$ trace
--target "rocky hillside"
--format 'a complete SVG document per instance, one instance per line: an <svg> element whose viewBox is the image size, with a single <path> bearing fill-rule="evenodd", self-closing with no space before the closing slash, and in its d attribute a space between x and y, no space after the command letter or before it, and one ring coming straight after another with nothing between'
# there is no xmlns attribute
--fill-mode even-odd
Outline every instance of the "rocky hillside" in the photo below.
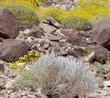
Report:
<svg viewBox="0 0 110 98"><path fill-rule="evenodd" d="M110 0L0 0L0 98L110 98L110 27Z"/></svg>

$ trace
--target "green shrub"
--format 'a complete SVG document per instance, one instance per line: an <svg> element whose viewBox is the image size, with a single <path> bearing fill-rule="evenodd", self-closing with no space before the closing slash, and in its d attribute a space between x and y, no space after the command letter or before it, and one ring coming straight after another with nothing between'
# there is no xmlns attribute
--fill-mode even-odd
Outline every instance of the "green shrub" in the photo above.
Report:
<svg viewBox="0 0 110 98"><path fill-rule="evenodd" d="M42 5L43 1L41 0L0 0L0 6L7 6L16 5L14 4L26 7L34 11L36 11L37 8L41 5Z"/></svg>
<svg viewBox="0 0 110 98"><path fill-rule="evenodd" d="M17 17L19 21L22 28L28 28L34 25L37 25L39 22L39 20L36 14L30 9L26 7L18 5L11 5L13 6L9 6L8 9L12 11Z"/></svg>
<svg viewBox="0 0 110 98"><path fill-rule="evenodd" d="M55 56L53 53L42 56L39 60L38 60L36 64L30 65L28 70L24 71L21 75L16 78L16 83L17 81L18 86L24 86L36 88L38 87L43 89L43 93L49 97L51 96L51 98L55 97L56 98L74 98L74 96L78 94L80 97L80 95L84 95L93 90L94 90L96 82L96 80L93 74L91 74L91 72L87 70L86 66L84 66L81 62L76 60L76 59L71 60L64 57L59 56Z"/></svg>
<svg viewBox="0 0 110 98"><path fill-rule="evenodd" d="M105 64L103 65L98 65L96 66L98 71L98 72L105 73L109 73L110 71L110 64Z"/></svg>
<svg viewBox="0 0 110 98"><path fill-rule="evenodd" d="M100 6L105 6L109 4L109 1L107 0L79 0L78 3L79 5L92 4Z"/></svg>
<svg viewBox="0 0 110 98"><path fill-rule="evenodd" d="M61 22L65 27L70 28L74 27L78 30L82 30L86 31L91 29L92 27L92 23L88 20L84 18L78 16L70 15L69 17L69 15L65 17Z"/></svg>

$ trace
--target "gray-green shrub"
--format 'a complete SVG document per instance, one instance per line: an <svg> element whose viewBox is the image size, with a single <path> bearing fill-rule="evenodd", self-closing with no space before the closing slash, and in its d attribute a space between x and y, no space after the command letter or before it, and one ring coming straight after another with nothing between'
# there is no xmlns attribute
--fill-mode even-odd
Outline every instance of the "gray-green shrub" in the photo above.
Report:
<svg viewBox="0 0 110 98"><path fill-rule="evenodd" d="M79 61L78 61L75 59L70 59L63 57L59 56L55 56L52 52L51 54L47 54L41 57L37 62L38 63L29 66L29 70L25 71L18 77L17 77L16 81L19 87L20 86L25 86L29 87L38 88L39 87L43 89L43 93L50 97L55 98L74 98L74 96L78 94L80 96L87 94L90 91L94 90L96 82L96 80L93 74L87 69L85 65L84 65Z"/></svg>
<svg viewBox="0 0 110 98"><path fill-rule="evenodd" d="M77 30L82 30L86 31L91 29L92 27L92 23L88 20L84 18L78 16L72 15L69 16L69 15L65 17L61 22L62 25L64 25L64 27L71 28L75 27Z"/></svg>
<svg viewBox="0 0 110 98"><path fill-rule="evenodd" d="M30 9L26 7L18 5L10 5L12 6L8 6L8 9L12 11L16 16L18 19L20 23L20 26L23 28L28 28L34 26L32 25L37 25L39 23L39 19L37 15L38 14L34 14L36 13L34 12Z"/></svg>

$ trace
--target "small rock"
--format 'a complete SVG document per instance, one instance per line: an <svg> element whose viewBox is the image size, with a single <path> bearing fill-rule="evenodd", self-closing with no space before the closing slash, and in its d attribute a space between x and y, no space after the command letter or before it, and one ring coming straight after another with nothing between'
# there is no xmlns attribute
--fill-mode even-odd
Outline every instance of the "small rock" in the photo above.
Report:
<svg viewBox="0 0 110 98"><path fill-rule="evenodd" d="M61 47L63 47L67 45L67 43L65 39L63 39L59 41Z"/></svg>
<svg viewBox="0 0 110 98"><path fill-rule="evenodd" d="M41 38L43 35L44 37L44 33L40 27L39 26L35 27L37 26L33 27L31 32L33 33L31 35L37 38Z"/></svg>
<svg viewBox="0 0 110 98"><path fill-rule="evenodd" d="M56 6L61 8L65 10L69 10L73 8L75 8L75 6L73 2L74 1L68 0L63 0L63 2L61 2L55 5Z"/></svg>
<svg viewBox="0 0 110 98"><path fill-rule="evenodd" d="M103 85L105 86L103 87L110 87L110 81L104 81Z"/></svg>
<svg viewBox="0 0 110 98"><path fill-rule="evenodd" d="M78 31L71 29L72 30L63 31L67 40L67 42L71 43L73 45L82 45L82 42L81 37Z"/></svg>
<svg viewBox="0 0 110 98"><path fill-rule="evenodd" d="M110 72L106 74L103 76L108 80L110 80Z"/></svg>
<svg viewBox="0 0 110 98"><path fill-rule="evenodd" d="M59 41L61 38L60 37L49 34L45 37L51 41Z"/></svg>
<svg viewBox="0 0 110 98"><path fill-rule="evenodd" d="M42 89L40 88L39 87L36 94L38 98L40 97L41 98L47 98L47 96L46 96L42 93Z"/></svg>
<svg viewBox="0 0 110 98"><path fill-rule="evenodd" d="M92 53L88 55L85 59L86 62L90 62L93 61L93 60L95 56L95 52L92 52Z"/></svg>
<svg viewBox="0 0 110 98"><path fill-rule="evenodd" d="M52 33L56 31L56 28L53 26L43 23L42 24L41 22L40 27L45 33Z"/></svg>
<svg viewBox="0 0 110 98"><path fill-rule="evenodd" d="M61 28L62 27L61 24L60 24L52 18L51 17L47 17L47 19L42 23L45 23L55 27L56 28Z"/></svg>
<svg viewBox="0 0 110 98"><path fill-rule="evenodd" d="M57 35L55 36L62 38L60 39L65 39L65 35L62 33L61 29L57 29L54 33L54 35Z"/></svg>
<svg viewBox="0 0 110 98"><path fill-rule="evenodd" d="M63 56L67 56L68 53L62 49L58 52L58 55Z"/></svg>
<svg viewBox="0 0 110 98"><path fill-rule="evenodd" d="M16 87L15 80L10 80L6 83L5 88L8 89L14 89Z"/></svg>
<svg viewBox="0 0 110 98"><path fill-rule="evenodd" d="M75 47L68 47L66 51L67 51L67 53L76 57L76 58L80 58L80 57L84 56L84 51L83 47L77 46L73 46Z"/></svg>
<svg viewBox="0 0 110 98"><path fill-rule="evenodd" d="M0 89L4 89L7 82L9 78L7 76L1 75L0 76Z"/></svg>
<svg viewBox="0 0 110 98"><path fill-rule="evenodd" d="M29 95L26 97L31 98L37 98L33 95Z"/></svg>
<svg viewBox="0 0 110 98"><path fill-rule="evenodd" d="M0 71L3 72L4 72L5 68L4 69L5 65L4 67L5 63L4 62L0 60Z"/></svg>
<svg viewBox="0 0 110 98"><path fill-rule="evenodd" d="M27 35L32 31L29 29L25 29L23 32L23 34Z"/></svg>
<svg viewBox="0 0 110 98"><path fill-rule="evenodd" d="M29 37L26 39L28 43L30 43L34 40L33 37Z"/></svg>

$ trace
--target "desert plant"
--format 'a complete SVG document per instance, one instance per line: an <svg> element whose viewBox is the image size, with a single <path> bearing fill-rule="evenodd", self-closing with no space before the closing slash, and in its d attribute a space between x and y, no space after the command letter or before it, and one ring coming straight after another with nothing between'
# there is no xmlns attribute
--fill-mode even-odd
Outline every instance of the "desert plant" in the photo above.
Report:
<svg viewBox="0 0 110 98"><path fill-rule="evenodd" d="M92 27L92 23L88 20L79 16L71 15L69 15L65 17L61 22L65 27L70 28L74 27L78 30L82 30L86 31L91 29Z"/></svg>
<svg viewBox="0 0 110 98"><path fill-rule="evenodd" d="M83 11L82 12L78 10L73 10L67 11L60 8L54 7L48 7L41 9L40 7L38 11L40 14L39 13L40 20L46 19L47 17L51 17L56 20L56 21L61 23L64 27L69 28L75 27L79 30L88 30L92 28L92 24L90 20L91 17L93 17L89 14ZM88 15L85 15L86 14ZM82 15L84 16L81 16Z"/></svg>
<svg viewBox="0 0 110 98"><path fill-rule="evenodd" d="M86 4L93 4L101 6L105 6L109 4L109 0L100 0L102 1L98 0L79 0L78 3L78 4L82 6Z"/></svg>
<svg viewBox="0 0 110 98"><path fill-rule="evenodd" d="M109 73L110 71L110 64L103 64L105 65L100 64L95 66L97 67L97 70L98 72L103 73Z"/></svg>
<svg viewBox="0 0 110 98"><path fill-rule="evenodd" d="M43 3L42 0L0 0L0 6L7 6L16 5L14 4L26 7L34 11Z"/></svg>
<svg viewBox="0 0 110 98"><path fill-rule="evenodd" d="M19 21L22 28L26 28L30 27L34 25L37 25L39 22L39 20L36 14L34 13L36 12L34 12L30 9L26 7L18 5L12 5L8 7L7 8L13 12L17 17Z"/></svg>
<svg viewBox="0 0 110 98"><path fill-rule="evenodd" d="M71 60L67 58L59 56L55 56L54 53L50 53L52 54L47 54L43 56L38 60L36 64L30 65L28 70L24 71L21 75L16 78L16 83L17 81L18 86L27 86L32 87L34 88L39 87L43 89L43 93L47 95L48 97L49 98L74 98L74 96L78 94L79 95L84 95L91 91L95 88L96 81L94 75L88 70L87 70L86 66L81 63L81 62L76 60L76 59Z"/></svg>
<svg viewBox="0 0 110 98"><path fill-rule="evenodd" d="M12 69L17 69L21 71L25 66L26 64L31 63L35 61L39 58L41 54L40 54L36 51L34 50L29 51L27 54L26 54L18 59L17 61L8 63L9 68ZM23 67L23 65L24 65L24 66Z"/></svg>
<svg viewBox="0 0 110 98"><path fill-rule="evenodd" d="M64 15L66 11L63 11L65 10L52 6L50 6L45 8L40 8L37 10L39 13L39 17L41 21L46 19L47 17L51 17L56 20L59 21L58 17L59 19L61 14L62 16L64 12Z"/></svg>
<svg viewBox="0 0 110 98"><path fill-rule="evenodd" d="M44 8L38 8L39 16L42 19L40 20L47 18L47 16L54 18L56 21L61 23L65 25L64 26L68 28L69 26L69 28L75 26L76 26L77 29L81 30L85 30L85 29L89 30L92 26L92 23L94 26L94 22L95 23L101 19L106 17L110 16L110 4L108 0L100 0L102 1L98 0L79 0L78 4L80 4L75 8L70 10L66 10L56 7L52 6L48 6Z"/></svg>

